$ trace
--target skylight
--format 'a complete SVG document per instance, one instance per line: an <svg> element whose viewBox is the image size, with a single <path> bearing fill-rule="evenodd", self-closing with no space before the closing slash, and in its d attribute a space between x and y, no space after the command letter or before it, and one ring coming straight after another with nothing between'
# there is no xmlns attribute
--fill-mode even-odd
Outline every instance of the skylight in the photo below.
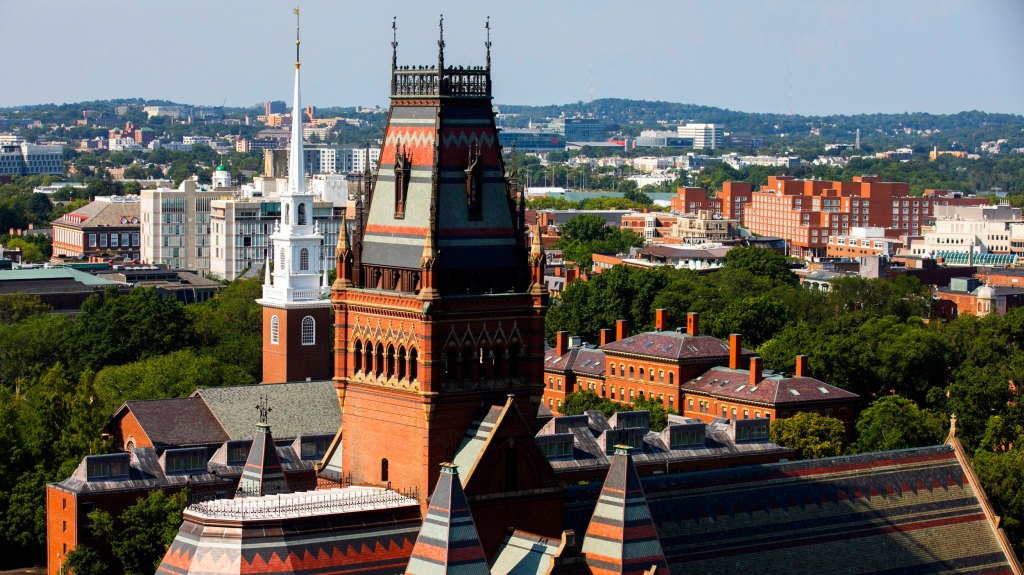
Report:
<svg viewBox="0 0 1024 575"><path fill-rule="evenodd" d="M646 342L642 347L642 349L648 349L654 345L654 342Z"/></svg>
<svg viewBox="0 0 1024 575"><path fill-rule="evenodd" d="M746 386L745 384L743 385L741 385L734 391L737 392L737 393L742 391Z"/></svg>
<svg viewBox="0 0 1024 575"><path fill-rule="evenodd" d="M821 393L825 394L829 394L830 393L828 389L824 387L820 386L817 388Z"/></svg>
<svg viewBox="0 0 1024 575"><path fill-rule="evenodd" d="M793 395L796 396L802 395L795 389L790 388L788 391Z"/></svg>

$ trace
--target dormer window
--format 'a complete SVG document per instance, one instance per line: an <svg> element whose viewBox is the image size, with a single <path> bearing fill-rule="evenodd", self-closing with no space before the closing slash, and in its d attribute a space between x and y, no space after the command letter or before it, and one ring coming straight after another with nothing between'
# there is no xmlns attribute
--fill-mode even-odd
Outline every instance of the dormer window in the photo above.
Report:
<svg viewBox="0 0 1024 575"><path fill-rule="evenodd" d="M466 195L468 210L468 215L470 220L478 220L482 219L482 167L479 160L481 155L479 146L475 147L471 147L467 167L465 171L466 177Z"/></svg>
<svg viewBox="0 0 1024 575"><path fill-rule="evenodd" d="M395 163L394 170L395 178L394 201L394 215L395 219L404 219L408 190L411 174L411 159L405 147L396 145L395 154Z"/></svg>

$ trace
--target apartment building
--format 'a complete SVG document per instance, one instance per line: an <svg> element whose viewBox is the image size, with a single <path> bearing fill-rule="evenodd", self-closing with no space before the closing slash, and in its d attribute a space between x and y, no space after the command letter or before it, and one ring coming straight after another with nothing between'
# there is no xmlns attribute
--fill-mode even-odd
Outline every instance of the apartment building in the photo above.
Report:
<svg viewBox="0 0 1024 575"><path fill-rule="evenodd" d="M930 254L941 254L945 252L973 252L979 254L1009 254L1012 250L1012 229L1015 224L1024 224L1021 219L1021 209L1008 206L936 206L934 210L935 224L925 229L922 237L911 242L911 253L915 255Z"/></svg>
<svg viewBox="0 0 1024 575"><path fill-rule="evenodd" d="M162 187L141 191L141 259L147 263L162 264L174 269L188 269L203 273L210 272L210 210L212 201L233 194L233 190L221 188L208 188L201 186L194 180L184 180L178 188Z"/></svg>
<svg viewBox="0 0 1024 575"><path fill-rule="evenodd" d="M117 258L128 260L138 260L140 256L140 196L99 196L91 203L67 214L52 222L53 232L53 255L80 258L92 257Z"/></svg>
<svg viewBox="0 0 1024 575"><path fill-rule="evenodd" d="M685 138L692 139L692 147L698 149L714 149L720 147L725 143L724 138L723 129L720 125L701 123L689 123L684 125L678 126L677 131L678 136Z"/></svg>
<svg viewBox="0 0 1024 575"><path fill-rule="evenodd" d="M986 199L969 198L928 189L923 197L910 196L909 184L900 182L882 182L877 176L859 176L848 182L809 180L800 180L787 176L771 176L760 191L752 192L750 204L745 207L742 219L744 227L757 234L782 237L788 245L789 255L805 258L825 256L830 236L848 234L853 227L881 227L899 235L914 236L919 235L925 222L934 218L934 207L948 205L987 205Z"/></svg>

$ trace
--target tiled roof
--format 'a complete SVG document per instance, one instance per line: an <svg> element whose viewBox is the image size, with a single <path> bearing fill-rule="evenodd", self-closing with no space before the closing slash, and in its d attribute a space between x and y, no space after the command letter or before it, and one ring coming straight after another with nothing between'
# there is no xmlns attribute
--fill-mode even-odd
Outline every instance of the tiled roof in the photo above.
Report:
<svg viewBox="0 0 1024 575"><path fill-rule="evenodd" d="M599 348L605 352L626 353L674 360L713 357L729 357L729 343L710 336L691 336L687 334L674 331L659 331L642 333L611 342ZM752 354L749 350L743 349L743 353L747 355Z"/></svg>
<svg viewBox="0 0 1024 575"><path fill-rule="evenodd" d="M114 414L115 419L124 411L128 411L133 415L148 438L157 448L200 445L219 444L230 438L202 398L194 396L186 398L175 398L155 400L129 400Z"/></svg>
<svg viewBox="0 0 1024 575"><path fill-rule="evenodd" d="M83 229L101 227L140 227L139 220L141 209L141 202L109 201L97 200L54 221L52 224ZM86 218L81 221L75 221L74 215ZM122 223L122 218L129 218L129 223ZM135 220L134 224L130 223L131 218Z"/></svg>
<svg viewBox="0 0 1024 575"><path fill-rule="evenodd" d="M616 451L587 529L582 548L588 564L594 573L612 573L624 575L644 575L652 566L659 570L668 568L641 483L627 448Z"/></svg>
<svg viewBox="0 0 1024 575"><path fill-rule="evenodd" d="M996 532L986 520L979 495L950 445L652 477L641 480L667 561L675 573L758 573L762 574L823 573L847 575L914 573L1012 573L1009 557L1001 550ZM566 528L584 529L597 501L597 486L571 486L567 495Z"/></svg>
<svg viewBox="0 0 1024 575"><path fill-rule="evenodd" d="M431 496L424 520L405 571L406 575L491 575L477 530L458 476L457 466L448 464L443 466L436 486Z"/></svg>
<svg viewBox="0 0 1024 575"><path fill-rule="evenodd" d="M501 405L493 405L488 407L483 416L474 421L463 438L454 458L453 462L458 468L464 471L458 475L464 483L466 477L470 474L487 444L505 408Z"/></svg>
<svg viewBox="0 0 1024 575"><path fill-rule="evenodd" d="M558 356L553 348L545 350L544 368L566 372L571 371L582 374L600 376L605 376L605 353L599 349L583 347L570 348L563 356Z"/></svg>
<svg viewBox="0 0 1024 575"><path fill-rule="evenodd" d="M756 386L750 386L750 372L746 370L737 370L724 367L713 367L699 377L682 384L681 390L708 394L740 401L763 403L776 405L859 399L858 395L810 377L786 377L776 374L762 378Z"/></svg>
<svg viewBox="0 0 1024 575"><path fill-rule="evenodd" d="M262 396L266 396L273 411L269 420L279 440L290 439L303 435L334 434L340 426L341 412L332 381L205 388L196 391L192 396L202 398L231 439L249 438L254 431L257 414L254 408Z"/></svg>
<svg viewBox="0 0 1024 575"><path fill-rule="evenodd" d="M254 435L250 449L243 469L238 488L240 496L256 496L275 495L290 492L277 451L274 447L273 437L268 425L262 423L257 425L257 431Z"/></svg>

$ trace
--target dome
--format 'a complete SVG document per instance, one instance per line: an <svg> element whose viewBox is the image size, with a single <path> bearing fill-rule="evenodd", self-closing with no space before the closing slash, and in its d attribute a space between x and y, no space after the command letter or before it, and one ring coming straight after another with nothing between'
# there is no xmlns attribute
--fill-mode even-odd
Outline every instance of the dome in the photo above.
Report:
<svg viewBox="0 0 1024 575"><path fill-rule="evenodd" d="M221 164L216 167L216 171L226 171L226 167L222 164Z"/></svg>
<svg viewBox="0 0 1024 575"><path fill-rule="evenodd" d="M978 288L976 295L977 299L984 299L991 300L995 299L996 294L994 289L987 285Z"/></svg>

